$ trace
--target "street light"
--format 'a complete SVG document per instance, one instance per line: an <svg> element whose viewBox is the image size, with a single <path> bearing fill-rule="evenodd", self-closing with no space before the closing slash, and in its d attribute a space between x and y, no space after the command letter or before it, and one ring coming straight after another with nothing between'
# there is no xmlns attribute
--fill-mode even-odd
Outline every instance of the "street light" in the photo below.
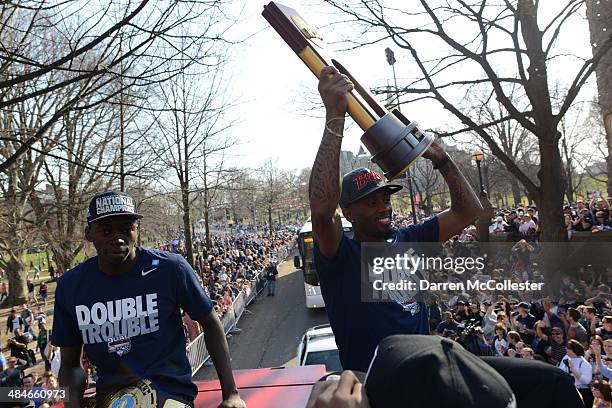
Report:
<svg viewBox="0 0 612 408"><path fill-rule="evenodd" d="M396 108L400 112L399 89L397 83L396 74L394 66L396 60L394 56L394 52L388 47L385 50L386 58L387 62L392 68L395 87L396 102L397 104ZM412 185L412 177L409 167L406 171L407 181L411 203L412 216L413 220L413 224L417 225L417 217L415 203L414 195Z"/></svg>
<svg viewBox="0 0 612 408"><path fill-rule="evenodd" d="M484 160L484 154L481 150L477 150L473 152L472 157L471 155L472 160L476 162L478 171L479 179L480 190L479 194L481 198L486 198L487 194L484 187L482 176L481 164Z"/></svg>

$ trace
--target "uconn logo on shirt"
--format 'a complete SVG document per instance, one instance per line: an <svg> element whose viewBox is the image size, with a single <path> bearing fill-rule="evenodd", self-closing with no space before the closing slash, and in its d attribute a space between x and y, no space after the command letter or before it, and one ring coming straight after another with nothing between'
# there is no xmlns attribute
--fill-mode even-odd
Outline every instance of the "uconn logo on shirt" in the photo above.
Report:
<svg viewBox="0 0 612 408"><path fill-rule="evenodd" d="M89 307L85 305L77 305L75 309L78 325L82 336L83 344L91 344L112 342L117 339L127 339L144 334L152 333L159 330L157 293L140 296L108 301L106 303L98 302Z"/></svg>

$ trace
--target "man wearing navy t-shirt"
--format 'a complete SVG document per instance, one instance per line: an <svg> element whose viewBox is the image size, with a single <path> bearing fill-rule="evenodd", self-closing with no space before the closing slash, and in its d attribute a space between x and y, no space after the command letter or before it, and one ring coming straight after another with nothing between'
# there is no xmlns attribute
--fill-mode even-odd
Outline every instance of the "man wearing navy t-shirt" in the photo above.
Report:
<svg viewBox="0 0 612 408"><path fill-rule="evenodd" d="M428 320L424 302L361 302L361 242L382 242L394 236L396 242L443 242L458 234L475 219L482 210L479 200L463 176L439 143L434 142L423 156L432 161L434 168L439 170L449 187L452 207L420 224L398 229L393 226L390 196L403 187L385 183L377 173L364 168L357 169L344 176L341 189L339 183L339 157L347 105L347 94L354 88L349 79L332 66L323 68L320 75L319 89L326 111L325 131L310 175L309 194L313 232L315 243L314 259L329 320L335 335L343 368L366 372L376 346L385 337L396 334L429 334ZM335 211L339 203L344 217L353 224L354 240L343 235L340 215Z"/></svg>
<svg viewBox="0 0 612 408"><path fill-rule="evenodd" d="M179 255L135 247L138 231L138 221L142 216L136 213L133 197L123 192L107 192L95 195L88 207L86 237L96 248L97 256L89 259L61 276L56 288L52 343L61 348L60 386L69 388L70 398L69 407L81 407L87 377L80 363L84 348L89 360L97 367L99 376L96 386L96 406L192 407L198 389L192 382L191 367L186 356L181 309L204 327L204 337L208 351L215 365L222 389L223 400L220 407L242 408L246 406L238 395L231 369L228 347L222 327L216 313L212 313L212 302L203 290L189 264Z"/></svg>

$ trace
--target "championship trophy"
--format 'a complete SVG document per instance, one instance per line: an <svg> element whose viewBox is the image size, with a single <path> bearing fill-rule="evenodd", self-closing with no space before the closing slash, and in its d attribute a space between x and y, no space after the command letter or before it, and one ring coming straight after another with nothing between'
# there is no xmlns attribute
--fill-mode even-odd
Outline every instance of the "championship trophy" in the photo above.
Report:
<svg viewBox="0 0 612 408"><path fill-rule="evenodd" d="M403 174L429 147L434 140L433 136L420 131L415 122L411 122L396 109L389 112L375 100L373 96L352 76L346 68L335 59L326 57L323 39L314 28L307 24L296 10L271 1L264 9L262 15L314 74L318 78L323 67L333 65L353 82L355 89L348 94L348 113L364 132L361 141L372 156L371 161L377 164L383 171L386 178L392 180Z"/></svg>

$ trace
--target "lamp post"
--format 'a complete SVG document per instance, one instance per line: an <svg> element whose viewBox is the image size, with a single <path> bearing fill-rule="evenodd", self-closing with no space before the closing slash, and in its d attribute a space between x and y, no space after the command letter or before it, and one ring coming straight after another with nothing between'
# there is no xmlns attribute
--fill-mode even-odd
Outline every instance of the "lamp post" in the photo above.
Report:
<svg viewBox="0 0 612 408"><path fill-rule="evenodd" d="M478 171L480 188L479 196L483 211L478 217L476 225L477 228L478 242L489 242L489 229L494 213L494 209L487 196L483 182L482 175L481 165L485 157L483 152L479 150L476 150L471 157L476 163Z"/></svg>
<svg viewBox="0 0 612 408"><path fill-rule="evenodd" d="M389 48L385 48L386 59L388 63L392 68L395 88L395 93L397 106L396 107L398 111L400 111L399 90L397 83L396 74L394 66L396 60L394 56L394 52ZM414 195L412 185L412 176L409 167L406 171L406 176L409 192L411 203L412 216L413 220L413 224L417 225L417 217L415 203Z"/></svg>
<svg viewBox="0 0 612 408"><path fill-rule="evenodd" d="M474 151L474 152L471 157L473 161L475 161L477 166L479 178L479 189L480 187L479 196L482 198L486 198L487 194L483 183L482 175L481 164L484 160L484 153L479 150Z"/></svg>

